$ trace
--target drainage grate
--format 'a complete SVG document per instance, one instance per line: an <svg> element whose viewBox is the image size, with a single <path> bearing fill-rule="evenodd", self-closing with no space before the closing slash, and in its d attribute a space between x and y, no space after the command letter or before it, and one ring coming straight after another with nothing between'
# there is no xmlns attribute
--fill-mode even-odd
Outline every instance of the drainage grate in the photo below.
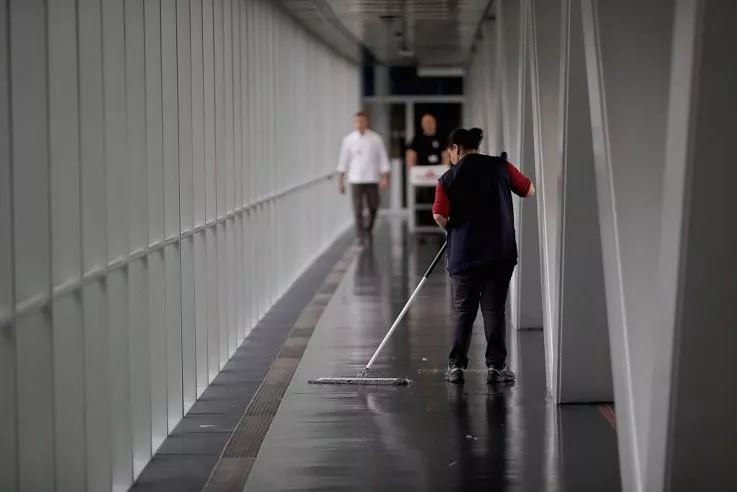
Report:
<svg viewBox="0 0 737 492"><path fill-rule="evenodd" d="M230 438L204 489L210 491L221 491L242 490L263 441L306 348L310 338L320 317L330 298L337 288L341 278L357 253L351 247L338 262L325 280L318 292L300 314L280 352Z"/></svg>
<svg viewBox="0 0 737 492"><path fill-rule="evenodd" d="M227 447L222 458L247 457L256 458L260 445L268 430L273 416L269 415L246 415L239 424L237 429L235 430Z"/></svg>

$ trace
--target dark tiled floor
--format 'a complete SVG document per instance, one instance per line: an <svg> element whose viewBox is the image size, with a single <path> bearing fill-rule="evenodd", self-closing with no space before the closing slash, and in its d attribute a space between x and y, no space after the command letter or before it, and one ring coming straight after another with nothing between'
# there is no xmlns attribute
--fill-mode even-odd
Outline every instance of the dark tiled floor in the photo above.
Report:
<svg viewBox="0 0 737 492"><path fill-rule="evenodd" d="M451 335L447 327L449 292L446 274L438 268L375 366L375 376L410 377L415 382L408 387L308 386L308 379L323 376L354 376L368 360L440 244L432 239L419 246L408 238L400 222L394 220L381 222L373 251L364 251L348 271L324 312L260 450L244 490L251 491L328 490L528 490L603 491L620 489L616 442L616 434L594 405L558 408L548 400L544 379L544 356L542 332L519 332L510 351L517 363L519 382L513 386L488 386L484 381L482 328L478 326L471 349L472 364L464 386L449 385L442 380Z"/></svg>
<svg viewBox="0 0 737 492"><path fill-rule="evenodd" d="M298 317L307 304L311 301L337 261L341 259L346 248L352 241L352 235L348 232L340 239L309 268L274 306L252 331L231 359L162 445L155 456L140 475L131 491L200 491L206 482L228 439L263 380Z"/></svg>

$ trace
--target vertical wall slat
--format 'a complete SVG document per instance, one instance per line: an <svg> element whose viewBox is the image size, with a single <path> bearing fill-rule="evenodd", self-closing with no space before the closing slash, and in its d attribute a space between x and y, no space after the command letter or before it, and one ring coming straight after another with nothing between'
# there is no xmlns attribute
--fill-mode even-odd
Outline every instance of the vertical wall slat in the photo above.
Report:
<svg viewBox="0 0 737 492"><path fill-rule="evenodd" d="M205 184L206 219L209 224L217 219L217 184L215 166L216 153L215 122L215 82L214 13L214 0L203 0L203 30L204 114ZM217 246L214 229L208 228L205 232L205 249L207 257L206 265L207 277L207 290L205 294L207 301L206 313L208 338L208 382L212 380L219 370L219 323L217 281L218 277Z"/></svg>
<svg viewBox="0 0 737 492"><path fill-rule="evenodd" d="M180 236L179 161L178 73L177 64L177 17L175 0L161 0L162 91L164 179L164 225L166 240ZM180 251L178 243L165 246L166 282L165 286L166 304L166 347L168 426L170 432L182 416L183 409L182 378L181 290Z"/></svg>
<svg viewBox="0 0 737 492"><path fill-rule="evenodd" d="M177 0L178 105L179 111L179 160L180 212L181 232L192 231L194 224L194 204L192 142L192 89L190 5L189 0ZM181 293L182 323L182 341L181 345L183 406L185 411L189 409L196 399L196 359L195 336L194 261L193 238L188 237L180 243L182 289Z"/></svg>
<svg viewBox="0 0 737 492"><path fill-rule="evenodd" d="M6 240L0 241L0 388L3 388L4 398L0 399L0 490L17 490L17 446L16 433L17 429L16 350L15 327L11 320L14 310L13 244L12 227L12 197L10 95L10 71L9 46L6 42L0 50L0 231L7 231ZM9 40L8 0L0 0L0 39Z"/></svg>
<svg viewBox="0 0 737 492"><path fill-rule="evenodd" d="M54 21L48 23L49 77L49 143L51 188L52 256L52 285L57 286L70 281L79 281L82 273L81 258L81 234L79 192L79 163L77 51L77 24L75 4L72 0L48 3L48 16ZM54 425L55 479L58 490L82 490L85 482L83 329L80 297L74 292L54 301L52 312L54 392L54 419L59 425Z"/></svg>
<svg viewBox="0 0 737 492"><path fill-rule="evenodd" d="M163 251L159 250L149 255L148 261L149 285L149 294L148 298L149 306L150 346L151 388L151 408L152 452L156 451L168 434L167 398L166 349L165 317L164 267Z"/></svg>
<svg viewBox="0 0 737 492"><path fill-rule="evenodd" d="M144 4L146 103L146 137L148 212L148 243L152 245L164 240L163 145L162 72L161 45L161 6L159 0L146 0ZM163 268L162 251L156 251L148 256L149 305L149 345L151 401L151 446L154 453L167 434L166 361Z"/></svg>
<svg viewBox="0 0 737 492"><path fill-rule="evenodd" d="M217 306L219 319L218 330L218 346L219 360L218 367L222 368L229 358L228 341L229 333L227 295L227 249L226 222L222 220L227 213L226 188L225 116L224 57L224 25L223 0L213 0L214 64L215 145L216 216L218 221L215 230L217 265L217 287L218 291Z"/></svg>
<svg viewBox="0 0 737 492"><path fill-rule="evenodd" d="M103 78L102 67L102 16L100 0L78 0L79 101L82 222L82 257L84 273L103 268L106 262L107 250L106 242L107 216L104 152ZM85 285L82 290L84 345L86 466L86 483L88 490L111 490L111 443L108 345L107 298L104 280L99 280Z"/></svg>
<svg viewBox="0 0 737 492"><path fill-rule="evenodd" d="M233 124L234 105L233 96L233 65L232 0L223 0L223 41L224 71L223 75L224 89L224 115L225 149L224 153L225 157L224 175L225 187L225 210L226 214L232 214L235 209L234 151ZM225 288L228 333L228 358L234 353L237 347L237 338L235 326L234 281L235 272L234 265L235 216L229 215L225 223L226 239L226 255L225 260L230 267L225 269Z"/></svg>
<svg viewBox="0 0 737 492"><path fill-rule="evenodd" d="M192 142L193 188L193 220L195 226L205 225L206 217L206 200L205 195L206 183L204 138L205 134L204 107L203 30L203 10L202 0L190 0L191 34ZM195 284L194 288L195 324L196 377L196 392L198 397L204 390L208 382L207 300L206 244L204 231L199 231L194 234L193 244Z"/></svg>
<svg viewBox="0 0 737 492"><path fill-rule="evenodd" d="M144 0L130 0L125 3L126 56L126 87L127 153L130 189L129 197L130 251L145 250L148 244L148 202L146 148L146 98ZM132 431L131 438L134 478L138 476L151 457L151 400L150 355L148 313L148 275L146 257L131 262L129 269L128 295L130 378L130 398Z"/></svg>
<svg viewBox="0 0 737 492"><path fill-rule="evenodd" d="M123 4L114 0L102 0L104 110L105 154L107 208L107 248L109 261L115 261L127 257L129 252L128 233L128 168L126 142L125 52L125 32ZM128 349L128 302L127 269L118 269L107 275L110 377L109 390L111 394L112 478L113 490L126 490L132 482L132 468L130 406L130 375Z"/></svg>
<svg viewBox="0 0 737 492"><path fill-rule="evenodd" d="M11 108L14 215L13 224L15 275L15 301L19 304L26 300L50 295L51 283L49 177L47 126L48 117L47 96L47 41L45 1L12 2L10 6L10 37ZM37 490L52 488L54 480L53 435L53 385L51 324L48 311L44 310L21 315L17 320L16 330L19 490Z"/></svg>

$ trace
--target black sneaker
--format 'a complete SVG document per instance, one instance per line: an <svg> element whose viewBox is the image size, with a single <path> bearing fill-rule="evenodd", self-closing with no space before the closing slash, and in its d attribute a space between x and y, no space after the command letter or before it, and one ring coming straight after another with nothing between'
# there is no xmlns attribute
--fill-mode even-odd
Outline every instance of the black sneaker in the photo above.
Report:
<svg viewBox="0 0 737 492"><path fill-rule="evenodd" d="M454 363L450 363L445 376L445 380L452 383L460 384L464 382L463 368Z"/></svg>
<svg viewBox="0 0 737 492"><path fill-rule="evenodd" d="M502 369L498 369L491 367L488 369L487 378L487 383L498 383L503 382L510 383L515 381L516 377L513 371L512 371L505 365Z"/></svg>

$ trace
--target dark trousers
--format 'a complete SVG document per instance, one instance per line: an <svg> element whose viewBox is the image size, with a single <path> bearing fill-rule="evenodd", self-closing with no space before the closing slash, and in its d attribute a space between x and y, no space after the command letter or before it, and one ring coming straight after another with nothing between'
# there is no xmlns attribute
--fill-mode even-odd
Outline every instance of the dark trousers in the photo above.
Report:
<svg viewBox="0 0 737 492"><path fill-rule="evenodd" d="M371 234L375 220L379 203L379 192L377 183L363 183L359 184L351 184L353 206L357 236L363 238ZM364 206L368 208L369 213L368 224L364 219L363 210L364 212Z"/></svg>
<svg viewBox="0 0 737 492"><path fill-rule="evenodd" d="M495 262L494 264L458 275L451 276L453 307L452 315L454 334L454 342L448 361L466 369L468 362L467 354L469 349L474 322L480 305L483 318L487 345L485 358L487 367L501 368L505 365L507 356L506 339L505 307L510 280L516 262Z"/></svg>

